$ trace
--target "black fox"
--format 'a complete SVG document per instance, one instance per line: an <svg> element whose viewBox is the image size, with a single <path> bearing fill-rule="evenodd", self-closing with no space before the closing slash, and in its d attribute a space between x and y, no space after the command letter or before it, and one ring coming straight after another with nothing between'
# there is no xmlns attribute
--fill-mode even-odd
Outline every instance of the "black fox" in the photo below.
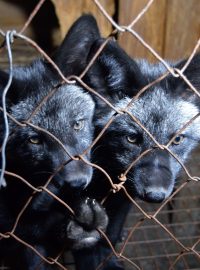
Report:
<svg viewBox="0 0 200 270"><path fill-rule="evenodd" d="M75 212L75 217L72 217L67 209L50 195L44 191L34 195L30 203L20 218L14 231L15 235L32 246L44 256L56 256L65 246L76 249L92 245L98 241L100 236L96 229L97 227L105 230L108 220L105 210L95 200L81 196L81 190L90 183L93 172L92 167L80 160L71 160L60 144L51 136L43 131L44 129L57 138L72 156L82 154L84 150L88 148L92 141L93 135L93 126L92 122L95 105L91 96L82 88L75 84L61 84L61 79L54 68L43 59L38 59L28 66L15 68L11 87L8 92L6 103L8 113L18 121L25 123L39 103L60 83L53 96L52 94L31 119L29 124L19 127L13 120L9 119L10 136L6 148L6 169L5 178L7 186L0 189L0 230L1 234L12 231L18 215L27 201L33 193L33 189L7 172L14 173L25 179L34 187L40 187L45 185L52 174L53 178L47 187L51 192L70 205ZM84 69L89 49L94 41L99 35L94 19L90 16L84 15L72 27L61 45L53 56L53 59L65 76L78 75ZM49 264L42 264L43 260L34 252L11 236L9 239L0 239L0 257L12 270L35 270L40 264L40 269L53 269ZM1 96L8 79L8 73L0 70L0 84ZM3 117L1 113L1 123L0 138L3 139L4 133ZM90 159L90 150L85 156L86 161Z"/></svg>
<svg viewBox="0 0 200 270"><path fill-rule="evenodd" d="M170 196L174 189L175 182L182 168L178 161L166 151L159 149L150 136L126 113L116 117L97 144L94 152L93 161L107 171L115 183L119 183L118 178L141 153L148 149L153 148L153 150L141 158L131 169L127 175L127 179L124 186L133 198L137 197L148 202L161 202ZM160 144L164 145L174 138L169 148L184 164L192 150L200 143L200 118L198 117L179 134L175 135L187 122L200 112L200 100L182 79L169 75L164 79L157 83L141 95L139 99L134 101L128 110L132 115L138 119ZM99 93L110 101L116 108L121 109L125 108L136 94L144 87L158 78L167 71L163 64L151 64L144 60L133 61L113 40L103 50L86 76L84 80ZM114 245L119 238L123 224L131 204L122 190L116 194L110 195L106 201L105 205L110 221L106 233ZM86 249L75 253L77 269L93 270L112 252L107 244L103 241L96 245L95 249ZM92 182L88 188L88 192L99 199L105 198L111 188L109 181L101 172L96 170ZM97 108L95 114L96 136L115 112L101 100L96 98ZM196 89L200 91L200 55L196 55L184 73ZM101 269L124 269L113 256ZM91 54L92 56L104 41L100 39L92 46ZM186 60L173 64L168 63L173 67L180 68L184 66Z"/></svg>

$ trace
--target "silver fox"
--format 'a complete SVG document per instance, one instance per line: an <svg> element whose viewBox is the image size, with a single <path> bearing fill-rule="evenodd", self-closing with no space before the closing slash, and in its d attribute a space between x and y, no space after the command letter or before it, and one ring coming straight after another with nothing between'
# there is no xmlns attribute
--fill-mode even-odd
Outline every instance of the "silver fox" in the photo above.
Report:
<svg viewBox="0 0 200 270"><path fill-rule="evenodd" d="M93 155L94 162L103 168L111 177L115 183L119 182L118 177L125 172L129 165L148 149L153 149L140 159L130 170L127 175L127 179L124 185L129 193L134 198L138 197L149 202L161 202L170 196L174 189L175 182L182 168L178 161L167 151L158 148L156 144L146 132L131 118L129 114L133 115L161 145L166 145L172 139L169 149L185 164L192 151L200 143L200 117L198 117L185 128L181 130L187 122L200 112L200 100L182 79L168 75L164 79L148 89L136 100L129 106L128 113L118 115L100 139ZM98 57L86 76L85 81L117 108L124 108L137 93L145 86L157 79L168 70L161 64L151 64L144 60L133 61L115 42L110 41ZM124 221L130 208L131 203L122 191L116 194L110 195L105 205L110 220L107 232L109 238L114 245L119 239ZM97 245L95 250L83 251L75 253L76 262L78 270L83 269L81 265L90 270L94 269L109 255L111 251L107 244L102 242ZM115 111L99 98L94 97L97 105L95 115L96 136L101 131ZM101 172L96 171L92 182L88 189L90 194L95 195L98 199L103 198L107 195L111 187L107 178L103 176ZM198 91L200 90L200 55L196 55L183 73ZM104 266L103 270L117 269L124 269L113 256ZM92 57L104 40L100 38L95 43L92 48L90 57ZM168 65L181 69L188 60L184 60Z"/></svg>

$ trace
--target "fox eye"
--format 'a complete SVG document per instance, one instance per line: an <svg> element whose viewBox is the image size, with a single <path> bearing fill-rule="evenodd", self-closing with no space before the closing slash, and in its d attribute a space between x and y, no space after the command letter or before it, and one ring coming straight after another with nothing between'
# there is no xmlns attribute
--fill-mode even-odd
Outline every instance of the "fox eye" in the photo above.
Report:
<svg viewBox="0 0 200 270"><path fill-rule="evenodd" d="M74 130L78 131L82 129L84 126L84 120L77 120L74 124L73 129L74 127Z"/></svg>
<svg viewBox="0 0 200 270"><path fill-rule="evenodd" d="M33 136L28 139L31 144L38 144L36 145L41 144L41 142L40 138L36 136Z"/></svg>
<svg viewBox="0 0 200 270"><path fill-rule="evenodd" d="M137 137L135 136L127 136L127 141L132 144L135 144L137 141Z"/></svg>
<svg viewBox="0 0 200 270"><path fill-rule="evenodd" d="M180 134L181 135L176 136L173 141L173 144L178 145L184 140L184 135Z"/></svg>

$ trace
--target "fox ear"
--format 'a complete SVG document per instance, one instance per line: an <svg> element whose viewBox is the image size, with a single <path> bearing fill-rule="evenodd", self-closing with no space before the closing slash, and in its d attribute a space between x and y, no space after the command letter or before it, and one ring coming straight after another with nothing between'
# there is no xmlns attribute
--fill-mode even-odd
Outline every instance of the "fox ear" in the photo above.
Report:
<svg viewBox="0 0 200 270"><path fill-rule="evenodd" d="M133 97L138 90L145 84L143 76L137 63L133 60L113 41L109 41L106 45L89 70L85 77L86 82L92 87L99 93L110 101L115 102L126 96ZM99 39L99 40L95 42L91 49L89 57L91 59L103 43L104 41L103 39Z"/></svg>
<svg viewBox="0 0 200 270"><path fill-rule="evenodd" d="M2 96L4 89L6 86L8 82L9 78L9 74L4 71L0 70L0 96ZM12 92L13 94L13 91L10 91L10 88L6 96L6 103L8 104L12 98L11 93ZM11 89L15 83L14 80L15 82L14 78L12 79L12 83L10 87ZM2 106L2 98L0 101L0 106Z"/></svg>
<svg viewBox="0 0 200 270"><path fill-rule="evenodd" d="M86 66L86 61L91 47L95 40L100 37L100 36L96 21L94 17L89 15L82 16L73 24L62 43L52 57L52 59L58 66L62 72L65 76L74 75L79 75L83 71ZM48 62L43 59L36 59L31 65L24 67L18 67L14 69L13 80L10 88L8 92L7 99L12 101L12 103L17 103L22 97L23 99L28 95L29 95L37 89L43 87L45 88L52 85L53 86L60 78L57 73ZM0 90L2 91L8 80L8 74L2 71L0 73Z"/></svg>
<svg viewBox="0 0 200 270"><path fill-rule="evenodd" d="M200 108L200 97L197 96L186 82L181 78L174 78L172 79L173 83L173 89L175 89L175 95L179 95L182 98L188 101L196 103ZM200 94L200 54L196 54L193 58L183 73L185 76L189 81L196 89ZM187 59L178 63L175 67L179 69L181 69L186 64L187 60Z"/></svg>
<svg viewBox="0 0 200 270"><path fill-rule="evenodd" d="M184 72L184 74L187 78L193 85L195 87L198 89L199 89L200 85L200 54L196 54L192 59L188 66L187 67ZM186 64L187 60L188 59L184 60L179 63L178 62L177 68L181 69L185 64Z"/></svg>
<svg viewBox="0 0 200 270"><path fill-rule="evenodd" d="M55 53L52 58L59 67L65 76L74 74L75 75L79 75L86 65L86 60L91 46L96 39L100 38L99 30L95 18L91 15L83 15L74 23L67 34L62 43Z"/></svg>
<svg viewBox="0 0 200 270"><path fill-rule="evenodd" d="M7 81L8 81L8 74L5 72L1 70L0 71L0 90L2 91L5 86Z"/></svg>
<svg viewBox="0 0 200 270"><path fill-rule="evenodd" d="M13 75L12 80L12 82L7 93L6 97L6 101L7 105L10 103L15 103L17 101L20 94L18 94L23 92L23 88L20 84L21 87L19 87L19 83L18 79L16 79ZM9 79L9 74L7 72L0 70L0 96L2 96L3 91L7 84ZM0 106L2 106L1 100L0 102Z"/></svg>

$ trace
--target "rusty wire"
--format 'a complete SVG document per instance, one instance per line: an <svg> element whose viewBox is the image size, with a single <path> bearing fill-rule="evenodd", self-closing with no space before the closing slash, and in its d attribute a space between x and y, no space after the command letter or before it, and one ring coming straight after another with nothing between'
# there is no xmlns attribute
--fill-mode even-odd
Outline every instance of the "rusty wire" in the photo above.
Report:
<svg viewBox="0 0 200 270"><path fill-rule="evenodd" d="M31 113L28 119L22 123L17 120L6 111L5 102L4 97L3 105L0 109L4 114L5 124L8 118L15 123L18 128L28 125L45 133L53 139L56 144L60 145L63 150L70 159L67 163L60 165L43 186L34 187L28 180L21 177L21 176L5 170L5 164L6 160L5 153L5 149L6 143L9 143L9 130L4 138L5 144L1 146L2 162L4 162L1 171L1 185L3 181L4 174L16 178L16 181L20 181L32 190L32 194L19 212L11 230L5 233L0 232L1 239L12 238L33 251L41 258L44 263L55 264L61 269L68 269L58 261L63 251L63 247L61 247L61 252L54 258L46 258L33 246L16 235L15 232L19 222L35 195L44 191L55 200L61 204L73 215L75 215L74 211L70 206L48 189L48 187L55 174L71 161L81 160L90 166L100 171L107 179L110 185L110 190L114 192L123 192L131 202L137 209L142 216L131 228L119 252L115 249L105 233L101 230L97 229L102 236L111 248L112 252L96 269L101 269L113 254L117 257L129 263L133 269L141 269L138 264L124 255L124 251L131 238L139 227L147 220L150 220L168 234L168 235L181 249L178 255L171 265L169 269L173 269L177 262L186 254L193 253L200 261L200 254L197 249L200 238L190 247L186 246L177 238L175 234L171 231L157 218L164 206L168 203L187 186L190 181L196 182L199 181L199 177L191 175L189 171L182 162L169 148L175 137L188 127L200 115L198 114L188 121L169 141L166 145L161 145L139 120L129 112L129 106L134 106L134 102L139 99L144 92L149 91L151 87L164 79L170 74L174 77L178 77L184 81L196 96L200 97L199 91L192 84L185 75L184 72L190 64L195 54L200 46L200 38L197 42L190 56L184 66L180 69L172 68L134 29L134 25L137 23L153 4L154 0L149 0L147 3L132 21L127 26L120 25L110 16L106 10L98 0L93 0L99 10L113 26L114 31L122 34L127 32L134 37L160 62L164 65L167 71L154 81L145 86L133 97L128 105L122 109L117 108L101 95L84 82L84 76L92 66L98 57L103 51L112 36L113 33L105 40L84 70L79 76L72 75L68 78L65 77L59 68L47 54L31 39L23 34L33 19L37 14L45 0L40 0L30 15L27 21L19 32L13 31L4 32L0 28L0 35L6 39L1 46L7 46L10 66L9 81L4 90L5 97L10 85L12 80L12 51L11 44L14 38L17 38L25 41L33 47L40 53L45 60L51 64L60 77L60 83L54 86L47 96L44 97ZM149 213L138 204L130 195L126 189L125 185L128 173L133 166L146 155L148 155L156 147L148 149L131 162L126 170L119 175L119 183L116 184L116 179L112 179L105 169L95 164L88 161L85 157L89 150L97 144L113 121L122 114L128 115L135 123L141 127L159 149L166 151L179 163L187 175L187 179L182 183L170 197L164 201L158 209L153 213ZM76 156L72 156L68 150L59 139L48 131L31 123L31 119L56 92L62 84L73 84L78 82L81 86L97 96L103 102L113 110L113 114L99 134L85 151ZM105 194L105 198L102 201L104 204L109 194Z"/></svg>

